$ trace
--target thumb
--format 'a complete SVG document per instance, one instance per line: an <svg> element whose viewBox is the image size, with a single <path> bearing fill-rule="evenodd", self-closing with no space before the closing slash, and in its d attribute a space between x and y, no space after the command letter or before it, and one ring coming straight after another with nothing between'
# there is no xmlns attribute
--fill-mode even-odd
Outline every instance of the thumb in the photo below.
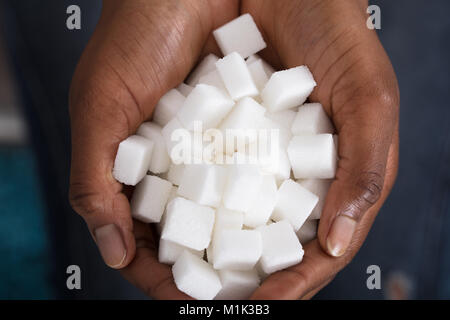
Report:
<svg viewBox="0 0 450 320"><path fill-rule="evenodd" d="M116 181L112 175L114 160L120 140L119 135L113 135L109 129L103 125L108 120L101 122L90 119L80 121L83 108L79 107L77 111L72 112L72 157L69 198L71 204L75 211L81 215L85 221L105 263L112 268L119 269L128 265L135 255L135 242L133 232L133 226L128 199L122 191L122 185ZM116 125L121 126L119 121Z"/></svg>
<svg viewBox="0 0 450 320"><path fill-rule="evenodd" d="M358 224L363 216L380 198L384 184L388 154L392 141L397 119L398 99L394 96L383 93L376 97L366 97L344 107L341 111L338 119L334 119L339 135L339 159L336 177L328 192L318 231L318 239L323 249L329 254L336 257L341 256L346 252L358 230Z"/></svg>

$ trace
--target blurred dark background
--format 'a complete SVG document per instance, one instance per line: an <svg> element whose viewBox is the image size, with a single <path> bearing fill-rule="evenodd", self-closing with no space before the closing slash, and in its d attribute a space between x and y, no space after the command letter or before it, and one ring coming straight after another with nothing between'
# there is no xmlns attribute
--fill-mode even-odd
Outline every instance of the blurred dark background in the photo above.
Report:
<svg viewBox="0 0 450 320"><path fill-rule="evenodd" d="M101 1L87 0L10 0L0 0L0 257L0 299L38 299L61 298L94 299L122 299L145 298L143 294L123 280L119 274L104 265L82 219L72 212L67 200L70 159L70 133L67 104L70 81L78 59L94 28L101 10ZM400 167L396 185L378 217L363 247L348 267L340 273L332 283L317 295L316 299L450 299L450 125L450 18L450 2L446 0L390 0L370 1L381 8L381 29L379 35L392 61L399 80L401 95L400 146ZM66 267L73 264L79 265L82 271L82 290L66 289ZM368 290L366 284L368 265L379 265L383 280L381 290ZM81 7L81 30L66 29L67 7L73 3Z"/></svg>

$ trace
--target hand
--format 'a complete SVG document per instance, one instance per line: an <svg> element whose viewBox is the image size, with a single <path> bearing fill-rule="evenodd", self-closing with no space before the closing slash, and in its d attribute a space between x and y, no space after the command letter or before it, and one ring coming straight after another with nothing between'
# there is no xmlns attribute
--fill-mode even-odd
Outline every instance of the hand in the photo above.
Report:
<svg viewBox="0 0 450 320"><path fill-rule="evenodd" d="M262 32L268 46L261 55L275 66L287 68L306 64L311 70L318 84L309 100L321 102L334 123L339 135L339 162L335 180L330 188L318 230L318 238L305 246L305 253L302 263L271 275L253 295L253 299L287 299L310 298L330 281L354 256L362 244L379 210L393 186L398 166L398 129L399 95L396 78L390 62L375 33L366 27L366 15L367 1L327 0L278 0L274 1L242 0L241 13L251 13Z"/></svg>
<svg viewBox="0 0 450 320"><path fill-rule="evenodd" d="M70 109L72 136L72 160L70 186L70 201L74 209L84 218L106 264L121 271L126 278L154 298L167 299L190 298L175 288L170 267L158 262L155 235L149 226L132 220L128 199L120 183L113 178L112 171L116 152L120 142L135 132L139 125L151 116L154 106L163 94L183 81L200 56L210 52L219 52L210 32L238 15L238 2L217 0L199 1L177 0L152 1L144 0L127 1L117 0L104 0L100 21L82 56L73 79L70 95Z"/></svg>

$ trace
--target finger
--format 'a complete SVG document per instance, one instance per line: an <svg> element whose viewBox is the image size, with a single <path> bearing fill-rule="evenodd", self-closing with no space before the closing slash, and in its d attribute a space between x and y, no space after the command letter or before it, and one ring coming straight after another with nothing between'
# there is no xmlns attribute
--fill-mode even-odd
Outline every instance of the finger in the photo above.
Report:
<svg viewBox="0 0 450 320"><path fill-rule="evenodd" d="M317 239L308 243L304 248L305 252L302 262L299 264L282 271L275 273L267 278L263 283L254 293L251 298L256 300L261 299L297 299L306 295L313 290L321 286L338 273L353 257L364 240L377 213L392 188L397 173L398 151L398 126L395 132L393 141L389 151L388 162L385 179L386 185L382 192L381 199L373 206L369 209L368 213L362 218L348 251L342 257L332 257L323 251Z"/></svg>
<svg viewBox="0 0 450 320"><path fill-rule="evenodd" d="M149 225L141 222L135 221L136 252L135 259L126 267L121 270L121 274L130 282L145 292L149 296L156 299L192 299L192 298L178 290L175 285L170 266L158 262L157 243L154 232Z"/></svg>
<svg viewBox="0 0 450 320"><path fill-rule="evenodd" d="M350 101L339 112L339 116L334 117L335 123L339 136L339 158L336 176L328 192L318 231L318 238L323 248L331 255L336 257L344 254L348 247L356 230L358 223L369 208L373 206L380 198L384 185L386 166L390 147L392 143L397 119L398 102L396 98L387 95L383 97L363 96L349 97Z"/></svg>
<svg viewBox="0 0 450 320"><path fill-rule="evenodd" d="M299 299L303 300L309 300L313 298L316 294L324 288L330 283L332 282L335 277L333 276L331 277L321 285L318 287L314 289L313 289L304 295Z"/></svg>

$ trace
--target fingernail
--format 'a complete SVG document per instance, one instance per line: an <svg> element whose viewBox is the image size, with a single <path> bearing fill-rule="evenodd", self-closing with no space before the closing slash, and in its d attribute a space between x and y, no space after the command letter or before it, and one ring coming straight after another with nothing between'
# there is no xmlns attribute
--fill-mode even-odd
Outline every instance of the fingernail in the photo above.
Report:
<svg viewBox="0 0 450 320"><path fill-rule="evenodd" d="M98 228L94 231L96 242L102 257L104 261L109 267L114 268L119 268L125 260L126 256L126 249L119 230L117 226L113 224L109 224Z"/></svg>
<svg viewBox="0 0 450 320"><path fill-rule="evenodd" d="M356 228L356 221L348 216L342 215L338 215L335 219L332 225L329 233L327 239L327 246L329 254L335 257L339 257L343 255L347 249L350 243Z"/></svg>

